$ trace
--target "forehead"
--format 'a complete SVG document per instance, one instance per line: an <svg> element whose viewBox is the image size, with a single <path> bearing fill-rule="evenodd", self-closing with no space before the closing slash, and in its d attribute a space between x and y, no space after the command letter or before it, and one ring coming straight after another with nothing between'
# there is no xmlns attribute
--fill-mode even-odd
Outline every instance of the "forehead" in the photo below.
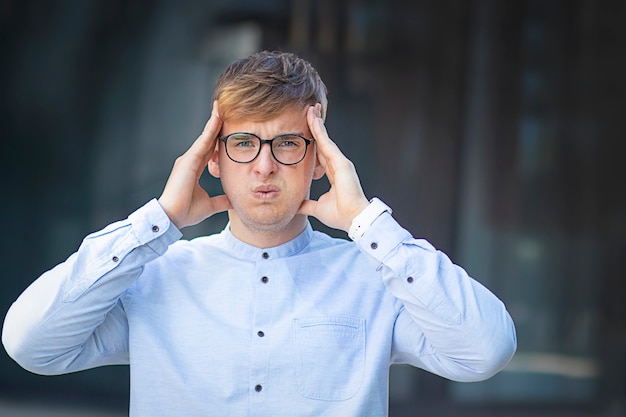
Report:
<svg viewBox="0 0 626 417"><path fill-rule="evenodd" d="M223 121L222 134L225 135L235 132L246 132L253 133L264 138L269 138L280 134L289 133L295 133L310 136L306 115L307 107L298 109L286 109L276 116L267 120L260 121L250 120L241 120Z"/></svg>

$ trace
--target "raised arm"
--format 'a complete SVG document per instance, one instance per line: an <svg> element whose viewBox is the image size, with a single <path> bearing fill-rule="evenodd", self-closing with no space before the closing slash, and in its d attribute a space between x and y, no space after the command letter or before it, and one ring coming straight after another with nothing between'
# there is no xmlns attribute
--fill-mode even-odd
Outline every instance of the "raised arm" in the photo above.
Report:
<svg viewBox="0 0 626 417"><path fill-rule="evenodd" d="M158 201L174 224L180 229L184 227L194 225L218 212L226 211L231 208L230 203L225 195L221 195L212 197L200 186L199 181L201 175L216 148L217 137L222 125L218 112L217 100L213 104L212 114L202 133L185 154L179 157L175 162L174 167L167 182L164 190Z"/></svg>
<svg viewBox="0 0 626 417"><path fill-rule="evenodd" d="M317 200L305 200L300 208L300 213L315 217L327 226L348 232L353 219L368 206L368 201L361 187L359 179L353 163L347 158L343 154L336 144L328 136L320 111L321 106L319 105L309 107L307 115L308 124L316 142L317 156L325 172L330 184L330 189Z"/></svg>
<svg viewBox="0 0 626 417"><path fill-rule="evenodd" d="M514 325L503 303L487 289L469 276L462 268L452 263L449 258L426 241L414 238L396 222L383 203L369 204L363 192L354 166L329 138L318 109L311 107L308 114L309 125L316 141L319 160L325 169L331 188L316 201L305 201L301 207L301 212L315 217L328 226L349 232L353 222L363 227L360 232L351 236L361 251L366 254L381 273L382 280L401 305L394 329L392 362L412 364L453 380L474 381L488 378L500 370L508 363L516 349L516 338Z"/></svg>
<svg viewBox="0 0 626 417"><path fill-rule="evenodd" d="M146 264L166 252L169 245L181 237L180 228L197 223L214 214L228 209L230 205L226 196L211 197L198 185L199 178L214 149L221 125L216 106L202 133L185 154L177 159L166 186L158 202L154 199L124 220L112 224L100 231L86 237L78 250L64 262L44 274L29 286L10 308L4 322L2 341L8 354L22 366L32 372L44 374L59 374L107 364L122 364L128 362L128 325L122 302L125 291L137 280Z"/></svg>
<svg viewBox="0 0 626 417"><path fill-rule="evenodd" d="M126 289L132 285L141 273L144 265L164 253L170 244L180 238L180 233L171 223L156 201L152 200L126 219L112 224L100 231L86 237L78 250L64 262L46 272L31 284L10 307L4 322L2 341L8 354L25 369L38 374L60 374L108 364L124 364L128 362L128 325L121 298Z"/></svg>

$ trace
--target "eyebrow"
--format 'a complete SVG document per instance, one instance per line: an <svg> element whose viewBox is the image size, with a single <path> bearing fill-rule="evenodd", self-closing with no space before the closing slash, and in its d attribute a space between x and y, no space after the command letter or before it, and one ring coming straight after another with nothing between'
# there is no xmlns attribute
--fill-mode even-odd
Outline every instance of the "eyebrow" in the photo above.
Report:
<svg viewBox="0 0 626 417"><path fill-rule="evenodd" d="M258 134L253 132L239 131L235 131L227 134L221 134L217 137L219 138L238 133L243 134L251 134L257 136L261 139L261 135ZM272 136L272 138L274 138L278 136L287 135L298 135L307 138L302 131L297 131L299 132L290 132L280 133L276 135Z"/></svg>

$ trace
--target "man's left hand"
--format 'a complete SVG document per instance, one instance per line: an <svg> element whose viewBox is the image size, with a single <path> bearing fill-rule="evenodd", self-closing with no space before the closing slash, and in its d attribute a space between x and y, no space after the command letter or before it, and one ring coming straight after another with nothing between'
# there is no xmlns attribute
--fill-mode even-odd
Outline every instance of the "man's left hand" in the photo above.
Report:
<svg viewBox="0 0 626 417"><path fill-rule="evenodd" d="M298 213L313 216L326 225L333 228L348 231L354 218L366 208L369 203L363 191L354 165L341 151L338 147L329 137L321 115L321 104L309 108L307 114L307 121L316 143L317 155L319 161L324 169L330 184L330 189L316 200L304 200Z"/></svg>

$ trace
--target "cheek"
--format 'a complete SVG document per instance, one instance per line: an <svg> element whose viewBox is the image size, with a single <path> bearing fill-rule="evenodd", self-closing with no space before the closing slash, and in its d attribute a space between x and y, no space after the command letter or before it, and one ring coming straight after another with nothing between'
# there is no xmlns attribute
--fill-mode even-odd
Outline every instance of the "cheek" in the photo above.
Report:
<svg viewBox="0 0 626 417"><path fill-rule="evenodd" d="M230 161L223 160L228 157L220 154L219 163L216 164L219 177L224 193L229 194L229 195L236 191L238 184L244 183L244 180L237 177L237 173L229 163Z"/></svg>
<svg viewBox="0 0 626 417"><path fill-rule="evenodd" d="M310 191L315 172L315 164L310 161L308 161L304 167L303 165L303 170L299 173L299 177L301 180L298 186L299 190L303 193L304 198L308 198Z"/></svg>
<svg viewBox="0 0 626 417"><path fill-rule="evenodd" d="M318 165L316 153L311 151L311 155L307 155L306 163L307 161L306 169L306 173L307 179L310 183L313 179L317 179L317 169Z"/></svg>
<svg viewBox="0 0 626 417"><path fill-rule="evenodd" d="M221 175L220 179L223 189L225 193L230 194L237 190L236 184L243 182L234 177L234 172L229 172L228 167L221 166L220 169Z"/></svg>

